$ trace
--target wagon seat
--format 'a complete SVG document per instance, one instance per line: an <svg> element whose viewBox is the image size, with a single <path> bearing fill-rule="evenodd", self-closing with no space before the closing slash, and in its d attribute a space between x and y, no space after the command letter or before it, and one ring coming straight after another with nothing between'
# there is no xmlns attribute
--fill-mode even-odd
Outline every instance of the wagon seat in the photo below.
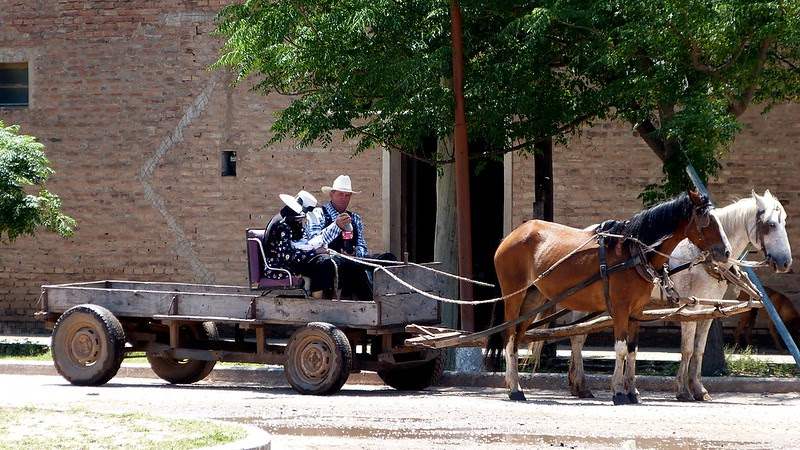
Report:
<svg viewBox="0 0 800 450"><path fill-rule="evenodd" d="M309 283L304 282L304 277L290 273L287 269L273 268L267 264L264 248L264 240L272 226L280 216L278 215L269 222L266 229L247 229L246 231L249 280L251 289L291 289L302 288ZM283 279L275 279L267 277L267 275L276 272L283 272L288 276Z"/></svg>

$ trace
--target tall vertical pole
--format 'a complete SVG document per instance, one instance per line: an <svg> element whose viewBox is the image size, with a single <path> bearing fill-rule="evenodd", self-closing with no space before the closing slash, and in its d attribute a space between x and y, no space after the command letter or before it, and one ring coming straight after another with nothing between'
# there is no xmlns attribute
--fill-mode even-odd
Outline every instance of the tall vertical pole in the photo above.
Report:
<svg viewBox="0 0 800 450"><path fill-rule="evenodd" d="M454 152L456 171L455 175L458 243L459 273L462 277L472 278L471 218L469 176L469 167L463 86L464 81L463 66L463 56L462 25L460 5L458 0L451 0L452 63L453 67L453 86L455 102ZM461 305L460 309L461 317L461 328L473 332L475 328L474 317L474 310L472 305ZM459 288L460 298L464 300L473 300L473 295L472 285L460 280Z"/></svg>

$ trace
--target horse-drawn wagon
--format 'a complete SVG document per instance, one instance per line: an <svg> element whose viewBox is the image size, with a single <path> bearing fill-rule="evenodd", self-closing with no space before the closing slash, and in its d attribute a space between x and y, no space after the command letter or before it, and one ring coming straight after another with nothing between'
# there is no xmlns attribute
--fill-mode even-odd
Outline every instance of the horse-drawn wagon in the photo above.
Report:
<svg viewBox="0 0 800 450"><path fill-rule="evenodd" d="M427 276L426 266L401 264L374 273L374 302L310 298L302 287L290 278L284 282L261 278L263 259L256 239L248 238L248 257L251 270L251 287L110 280L43 286L38 317L52 327L52 352L56 368L63 377L76 385L102 385L117 373L123 358L135 352L144 352L155 374L171 383L193 383L206 377L218 361L227 361L284 365L287 381L300 393L329 395L338 391L353 371L374 370L390 386L403 390L424 388L436 382L443 370L443 360L439 350L414 348L404 346L405 326L412 323L439 324L441 319L439 304L394 282L389 274L411 281L423 292L439 294L435 278ZM269 338L278 327L291 332L287 342ZM219 324L227 324L232 336L220 337Z"/></svg>

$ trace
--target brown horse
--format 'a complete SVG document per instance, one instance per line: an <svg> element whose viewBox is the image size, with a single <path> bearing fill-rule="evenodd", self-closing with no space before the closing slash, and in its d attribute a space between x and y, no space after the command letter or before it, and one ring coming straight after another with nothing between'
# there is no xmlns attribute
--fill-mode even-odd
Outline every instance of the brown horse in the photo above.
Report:
<svg viewBox="0 0 800 450"><path fill-rule="evenodd" d="M784 294L764 285L765 290L791 335L795 336L800 335L800 311L797 310L791 300ZM752 330L755 324L757 316L762 309L753 309L743 314L741 314L735 332L735 337L734 342L738 345L745 344L743 345L752 346ZM769 332L771 336L776 349L781 349L785 348L772 320L768 318L767 324ZM749 296L744 292L740 292L738 299L745 301L749 300Z"/></svg>
<svg viewBox="0 0 800 450"><path fill-rule="evenodd" d="M531 220L513 231L502 241L494 256L495 267L505 301L504 320L512 321L571 288L598 275L600 264L599 244L591 238L597 231L581 230L550 222ZM709 251L714 260L724 262L730 255L730 245L718 221L710 212L713 207L707 199L693 191L637 214L628 221L616 222L604 228L607 233L624 236L621 240L607 238L607 268L628 261L641 251L645 252L641 266L661 267L668 259L657 253L648 251L646 246L652 246L667 256L682 239L687 238L704 251ZM630 319L640 313L650 297L654 284L632 266L608 274L608 298L605 293L604 283L597 281L560 300L560 305L570 310L590 312L605 311L609 302L613 319L616 357L612 386L614 404L639 403L639 394L635 387L635 363L639 322ZM517 353L520 342L535 316L506 330L504 338L506 363L506 382L510 390L509 397L513 400L526 400L519 384Z"/></svg>

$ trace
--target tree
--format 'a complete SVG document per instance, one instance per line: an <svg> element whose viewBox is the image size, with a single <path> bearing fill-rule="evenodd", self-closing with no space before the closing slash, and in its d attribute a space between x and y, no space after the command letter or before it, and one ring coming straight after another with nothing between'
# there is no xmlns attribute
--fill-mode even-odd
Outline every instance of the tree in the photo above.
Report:
<svg viewBox="0 0 800 450"><path fill-rule="evenodd" d="M45 189L45 183L53 172L43 151L44 146L31 136L19 134L19 125L7 126L0 120L0 239L11 241L22 235L33 235L37 229L43 227L64 237L72 235L75 221L61 212L61 202L58 196ZM38 190L35 194L29 193Z"/></svg>
<svg viewBox="0 0 800 450"><path fill-rule="evenodd" d="M448 3L434 0L407 2L360 0L256 1L228 6L220 14L218 32L226 38L217 67L226 66L235 69L240 80L250 76L256 77L255 90L267 94L274 92L292 96L289 106L277 114L270 143L292 138L301 147L318 141L329 145L339 131L345 139L357 140L356 153L381 146L439 167L441 176L437 179L437 205L435 258L443 263L443 269L453 272L457 266L452 239L455 235L454 180L449 164L453 161L452 140L454 111L452 87L449 82L452 73L451 64L450 15ZM511 134L531 127L509 126L513 117L506 112L494 112L502 95L513 97L510 87L495 94L482 90L491 83L489 79L498 76L494 71L475 71L469 62L466 69L467 120L470 138L478 138L498 149L490 154L475 154L474 158L500 158L514 139ZM477 47L489 42L494 29L474 20L464 30L465 47L472 53L478 52ZM518 73L516 88L534 80L544 86L549 70L528 71ZM422 142L436 136L438 143L436 152L424 152ZM529 95L524 104L532 107L537 100ZM491 20L509 22L513 14ZM525 112L516 109L513 114L525 118ZM454 294L455 284L447 294Z"/></svg>
<svg viewBox="0 0 800 450"><path fill-rule="evenodd" d="M473 159L499 158L507 151L535 152L536 146L546 142L564 143L583 126L599 121L620 120L629 123L663 163L664 180L646 188L641 197L650 204L687 187L683 166L690 161L705 178L716 173L722 157L741 128L738 118L753 102L768 108L775 103L796 100L800 94L800 14L798 2L737 0L560 0L487 2L462 0L468 136L492 150L470 154ZM255 90L266 95L275 92L291 96L288 106L276 114L270 142L292 139L301 147L318 141L326 145L339 138L356 140L356 153L380 146L441 167L452 161L453 97L449 81L451 74L450 18L448 1L436 0L250 0L224 8L219 15L218 32L225 40L216 66L235 69L239 81L253 76ZM437 243L453 233L453 208L437 211ZM447 194L452 177L439 177L439 202ZM438 137L437 152L423 152L423 139Z"/></svg>
<svg viewBox="0 0 800 450"><path fill-rule="evenodd" d="M527 47L551 54L556 75L574 96L575 114L590 121L614 119L628 121L662 162L665 176L660 184L648 186L643 195L646 204L657 201L685 188L689 182L683 169L691 161L703 176L715 175L720 167L719 160L727 151L741 127L739 117L753 103L763 106L765 111L778 102L796 101L800 96L800 4L794 1L708 0L645 0L615 1L554 0L542 2L530 8L514 27Z"/></svg>

